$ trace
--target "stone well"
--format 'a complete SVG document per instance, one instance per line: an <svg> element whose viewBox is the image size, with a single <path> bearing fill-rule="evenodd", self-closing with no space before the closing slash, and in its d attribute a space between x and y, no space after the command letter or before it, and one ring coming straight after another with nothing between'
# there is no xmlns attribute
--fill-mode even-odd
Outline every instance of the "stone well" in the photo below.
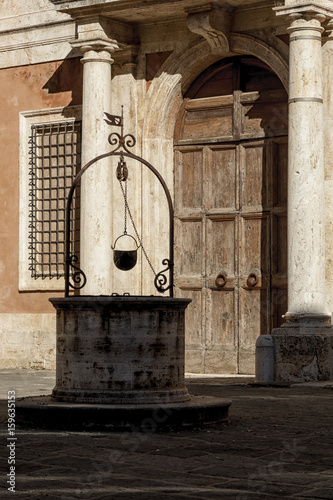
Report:
<svg viewBox="0 0 333 500"><path fill-rule="evenodd" d="M51 397L57 401L83 403L106 403L110 404L127 403L165 403L184 402L190 399L184 380L184 321L185 311L190 299L132 296L74 296L63 298L54 298L50 299L57 312L57 333L56 384Z"/></svg>
<svg viewBox="0 0 333 500"><path fill-rule="evenodd" d="M194 428L210 425L222 424L228 420L228 411L231 401L227 399L208 396L189 395L184 382L184 358L185 312L190 300L164 297L120 296L70 296L72 297L50 299L57 312L57 343L56 384L51 395L24 398L17 400L16 413L17 424L24 428L84 431L115 431L148 432Z"/></svg>

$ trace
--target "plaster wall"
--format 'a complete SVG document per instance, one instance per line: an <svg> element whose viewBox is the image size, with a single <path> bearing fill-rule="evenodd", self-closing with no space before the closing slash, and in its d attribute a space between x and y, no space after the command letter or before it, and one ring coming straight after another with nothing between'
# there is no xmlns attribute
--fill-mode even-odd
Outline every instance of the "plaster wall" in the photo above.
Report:
<svg viewBox="0 0 333 500"><path fill-rule="evenodd" d="M0 314L0 365L2 369L20 368L25 369L55 369L55 361L56 339L55 331L56 327L56 319L55 314L31 313L21 314L17 313L7 314Z"/></svg>
<svg viewBox="0 0 333 500"><path fill-rule="evenodd" d="M2 215L1 219L0 240L1 253L0 260L0 313L29 313L34 314L52 312L52 308L47 299L50 295L46 293L22 293L18 292L19 245L19 112L24 111L60 107L81 103L81 66L79 60L73 60L69 63L60 61L25 67L2 69L0 73L0 108L1 116L5 118L0 123L1 145L2 153L0 159L0 211Z"/></svg>

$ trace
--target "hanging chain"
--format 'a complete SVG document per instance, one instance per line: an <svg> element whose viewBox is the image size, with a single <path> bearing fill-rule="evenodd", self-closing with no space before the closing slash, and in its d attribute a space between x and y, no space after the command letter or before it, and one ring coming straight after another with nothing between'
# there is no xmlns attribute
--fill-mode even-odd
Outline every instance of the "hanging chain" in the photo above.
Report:
<svg viewBox="0 0 333 500"><path fill-rule="evenodd" d="M127 199L127 179L123 182L125 182L125 190L123 191L124 201L124 234L127 235L127 210L128 206ZM121 181L119 181L121 186L122 187Z"/></svg>
<svg viewBox="0 0 333 500"><path fill-rule="evenodd" d="M140 237L138 233L134 222L133 217L128 204L127 197L127 179L124 181L119 180L120 186L123 194L125 206L125 225L124 234L127 234L126 229L127 231L127 211L130 218L135 234L140 245L143 253L154 275L156 276L156 273L143 245ZM125 182L125 188L123 187L122 182Z"/></svg>

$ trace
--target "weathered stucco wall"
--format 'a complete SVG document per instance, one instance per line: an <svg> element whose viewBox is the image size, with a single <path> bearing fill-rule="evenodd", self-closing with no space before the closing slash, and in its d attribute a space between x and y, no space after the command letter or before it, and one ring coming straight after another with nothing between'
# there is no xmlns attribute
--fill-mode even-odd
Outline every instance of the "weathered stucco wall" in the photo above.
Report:
<svg viewBox="0 0 333 500"><path fill-rule="evenodd" d="M81 103L81 66L78 59L17 68L11 68L0 70L0 111L2 118L0 126L1 144L0 171L0 207L1 219L0 242L1 251L0 258L0 313L42 313L51 312L52 308L48 302L49 294L31 293L18 293L19 219L19 112L24 111L66 106Z"/></svg>
<svg viewBox="0 0 333 500"><path fill-rule="evenodd" d="M0 168L0 209L1 217L0 240L0 367L5 368L55 368L55 316L48 298L58 294L53 293L28 292L20 293L18 287L19 253L19 112L30 110L37 110L81 104L82 84L82 69L78 58L70 60L10 68L0 70L0 111L2 118L0 126L1 145ZM20 243L28 245L28 241Z"/></svg>
<svg viewBox="0 0 333 500"><path fill-rule="evenodd" d="M5 369L19 368L28 369L55 369L56 327L56 319L55 314L22 314L14 313L12 314L0 314L0 368Z"/></svg>
<svg viewBox="0 0 333 500"><path fill-rule="evenodd" d="M0 7L0 18L10 18L14 16L18 16L24 14L28 14L34 12L38 12L54 9L54 7L50 0L35 0L32 2L27 2L24 0L2 0Z"/></svg>

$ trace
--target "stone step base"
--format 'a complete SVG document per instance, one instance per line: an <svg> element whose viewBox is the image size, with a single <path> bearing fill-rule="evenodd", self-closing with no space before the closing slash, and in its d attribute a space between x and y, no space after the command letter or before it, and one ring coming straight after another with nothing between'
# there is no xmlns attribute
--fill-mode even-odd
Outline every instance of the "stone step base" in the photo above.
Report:
<svg viewBox="0 0 333 500"><path fill-rule="evenodd" d="M170 390L148 390L116 391L77 389L64 389L55 387L52 392L53 399L59 402L98 404L130 404L134 405L141 404L164 404L184 402L190 400L190 396L186 388L182 388Z"/></svg>
<svg viewBox="0 0 333 500"><path fill-rule="evenodd" d="M16 421L18 429L25 428L56 430L87 431L101 431L106 432L115 431L150 432L188 429L224 423L228 420L228 409L232 402L228 399L204 396L191 396L190 401L179 403L157 404L85 404L56 402L49 396L37 396L16 400Z"/></svg>

